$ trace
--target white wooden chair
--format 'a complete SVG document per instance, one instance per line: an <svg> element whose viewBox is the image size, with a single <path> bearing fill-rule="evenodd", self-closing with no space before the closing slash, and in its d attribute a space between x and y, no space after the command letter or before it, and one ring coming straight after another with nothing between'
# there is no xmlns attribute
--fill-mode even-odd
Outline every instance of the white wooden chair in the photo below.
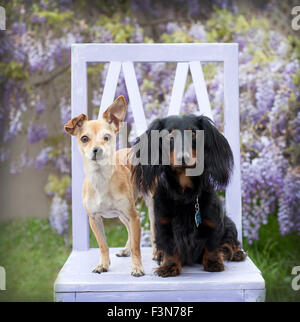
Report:
<svg viewBox="0 0 300 322"><path fill-rule="evenodd" d="M151 258L151 248L142 248L142 257L146 275L139 278L130 275L130 258L121 258L114 256L118 249L110 249L111 259L110 271L100 275L92 273L93 267L98 263L98 249L89 249L89 229L88 218L83 208L81 197L81 189L84 176L82 162L74 137L72 143L72 198L73 250L58 276L54 288L56 301L217 301L263 301L265 297L265 284L260 272L249 258L243 262L225 262L226 271L215 273L205 272L200 265L184 267L180 276L163 279L154 275L153 270L157 265ZM242 240L241 201L239 105L238 60L238 44L207 44L72 44L72 117L82 113L87 113L87 62L110 62L99 113L101 115L106 107L113 101L121 68L122 68L138 135L142 134L147 126L135 72L133 62L177 62L177 67L168 115L179 113L188 71L190 69L200 110L205 115L212 117L209 100L200 62L224 62L224 131L234 153L235 166L232 180L226 191L226 210L236 224L240 240Z"/></svg>

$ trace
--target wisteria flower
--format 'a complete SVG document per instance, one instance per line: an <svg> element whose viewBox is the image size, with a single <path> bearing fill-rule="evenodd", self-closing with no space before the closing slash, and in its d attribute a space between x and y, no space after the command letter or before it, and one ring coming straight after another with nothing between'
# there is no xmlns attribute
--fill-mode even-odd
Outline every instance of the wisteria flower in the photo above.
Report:
<svg viewBox="0 0 300 322"><path fill-rule="evenodd" d="M67 233L68 231L68 221L69 219L68 206L65 200L61 199L59 196L55 195L52 200L51 206L50 209L50 214L49 219L50 217L50 225L55 229L57 233L61 235Z"/></svg>
<svg viewBox="0 0 300 322"><path fill-rule="evenodd" d="M48 133L47 130L46 125L40 125L36 123L31 123L28 128L28 142L29 144L33 144L38 142L48 137Z"/></svg>

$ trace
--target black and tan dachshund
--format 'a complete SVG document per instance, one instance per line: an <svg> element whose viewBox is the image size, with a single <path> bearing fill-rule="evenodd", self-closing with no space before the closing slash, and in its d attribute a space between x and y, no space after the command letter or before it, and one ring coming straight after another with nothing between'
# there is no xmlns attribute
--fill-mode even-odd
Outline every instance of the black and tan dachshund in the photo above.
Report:
<svg viewBox="0 0 300 322"><path fill-rule="evenodd" d="M138 189L144 193L152 193L154 201L155 233L155 240L158 252L158 261L160 265L155 272L160 276L165 277L179 275L183 265L187 265L195 263L202 263L205 271L216 272L225 270L223 260L240 261L245 259L247 255L241 248L237 236L237 232L234 222L224 213L221 202L216 190L225 188L229 182L233 166L233 155L227 140L217 129L208 117L192 115L180 115L154 120L144 135L148 140L147 150L149 162L145 164L137 161L140 157L142 136L138 138L132 150L133 156L132 175ZM196 145L196 136L199 132L204 133L204 145L202 151L204 151L204 162L202 174L190 176L186 174L186 170L195 167L198 159ZM168 135L170 151L169 156L169 164L163 164L162 159L163 150L162 135L157 147L150 144L152 133L164 131ZM190 148L179 148L176 144L176 138L173 133L181 133L183 138L187 129L192 133L191 138ZM158 149L158 160L150 160L155 154L153 148Z"/></svg>

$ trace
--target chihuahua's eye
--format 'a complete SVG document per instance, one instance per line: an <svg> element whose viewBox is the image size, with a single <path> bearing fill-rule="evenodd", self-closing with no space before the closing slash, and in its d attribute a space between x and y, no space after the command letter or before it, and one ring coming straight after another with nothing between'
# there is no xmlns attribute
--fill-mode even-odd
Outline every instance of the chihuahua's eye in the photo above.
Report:
<svg viewBox="0 0 300 322"><path fill-rule="evenodd" d="M109 141L111 137L111 135L110 134L106 134L104 137L104 141Z"/></svg>
<svg viewBox="0 0 300 322"><path fill-rule="evenodd" d="M89 140L88 136L83 136L82 135L81 140L83 143L87 143Z"/></svg>

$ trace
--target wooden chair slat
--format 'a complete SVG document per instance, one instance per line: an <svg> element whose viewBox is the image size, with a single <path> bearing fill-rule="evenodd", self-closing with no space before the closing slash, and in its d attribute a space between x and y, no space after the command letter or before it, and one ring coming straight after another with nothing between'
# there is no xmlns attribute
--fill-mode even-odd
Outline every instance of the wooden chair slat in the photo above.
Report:
<svg viewBox="0 0 300 322"><path fill-rule="evenodd" d="M108 106L112 103L114 99L117 86L120 73L121 69L121 62L110 62L107 74L104 88L100 106L98 118L101 119L103 113Z"/></svg>
<svg viewBox="0 0 300 322"><path fill-rule="evenodd" d="M173 87L172 91L170 104L169 106L168 115L177 115L180 113L180 109L184 92L185 87L188 73L189 65L190 64L183 62L185 63L178 63L176 69L176 70Z"/></svg>
<svg viewBox="0 0 300 322"><path fill-rule="evenodd" d="M142 134L147 128L147 124L144 111L141 97L135 72L134 67L132 62L123 62L122 67L129 98L131 108L138 136Z"/></svg>
<svg viewBox="0 0 300 322"><path fill-rule="evenodd" d="M206 84L203 73L201 63L198 61L193 61L195 62L190 62L189 65L193 82L196 96L200 113L212 119L213 121L213 117L207 89Z"/></svg>
<svg viewBox="0 0 300 322"><path fill-rule="evenodd" d="M232 149L234 160L234 169L230 183L226 191L225 205L227 213L233 220L237 226L238 236L239 239L242 243L242 216L241 181L240 158L240 132L239 109L239 92L238 69L238 46L235 45L228 51L224 61L224 133Z"/></svg>
<svg viewBox="0 0 300 322"><path fill-rule="evenodd" d="M72 136L72 228L73 250L89 250L89 230L88 217L83 207L81 197L81 189L84 179L84 175L80 152L77 147L76 138ZM80 54L76 47L72 49L72 60L71 65L72 71L71 78L72 94L71 98L72 112L72 118L82 113L87 114L87 69L86 62L82 61Z"/></svg>

